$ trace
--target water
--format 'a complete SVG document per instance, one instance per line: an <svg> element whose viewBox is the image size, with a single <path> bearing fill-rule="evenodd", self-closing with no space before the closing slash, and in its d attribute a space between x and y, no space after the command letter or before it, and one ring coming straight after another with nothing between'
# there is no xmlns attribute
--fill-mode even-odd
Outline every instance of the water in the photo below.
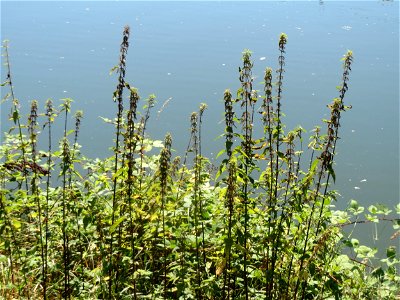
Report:
<svg viewBox="0 0 400 300"><path fill-rule="evenodd" d="M30 99L38 99L43 107L47 98L58 99L68 97L75 99L73 109L83 109L85 114L80 140L86 155L104 157L110 153L114 129L102 123L98 116L113 118L117 109L111 98L116 85L116 76L109 76L109 70L118 63L119 47L123 26L127 24L131 25L131 44L128 56L127 81L138 88L143 99L152 93L157 95L158 102L149 125L149 132L152 137L160 139L169 131L173 133L175 148L179 154L185 149L189 136L189 116L203 101L210 106L205 115L203 148L211 158L222 148L222 142L214 139L223 132L223 92L228 87L234 92L238 87L238 67L241 63L241 52L246 48L253 50L255 87L262 90L261 80L266 66L277 67L277 43L279 34L284 31L288 36L283 105L288 129L300 124L309 131L329 113L325 105L339 94L335 87L339 84L342 70L340 59L347 49L353 50L355 59L350 77L350 88L345 100L354 107L343 115L337 159L337 189L342 193L337 207L344 208L351 198L366 206L379 201L393 207L399 200L399 3L390 1L346 2L118 2L21 2L2 1L1 6L1 40L9 39L15 91L26 113ZM1 106L1 130L8 129L7 117L9 107L7 103ZM389 223L379 227L380 242L387 239ZM364 226L366 236L373 236L374 226ZM161 113L157 114L166 99L171 99ZM2 68L2 80L6 76Z"/></svg>

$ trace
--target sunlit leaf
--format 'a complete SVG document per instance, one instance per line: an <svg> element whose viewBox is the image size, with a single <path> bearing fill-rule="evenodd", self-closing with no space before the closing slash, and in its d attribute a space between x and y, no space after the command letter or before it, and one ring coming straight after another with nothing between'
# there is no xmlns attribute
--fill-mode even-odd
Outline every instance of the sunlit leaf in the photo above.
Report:
<svg viewBox="0 0 400 300"><path fill-rule="evenodd" d="M115 223L110 227L109 232L112 233L113 233L119 225L125 218L125 216L120 217L116 222L115 220Z"/></svg>

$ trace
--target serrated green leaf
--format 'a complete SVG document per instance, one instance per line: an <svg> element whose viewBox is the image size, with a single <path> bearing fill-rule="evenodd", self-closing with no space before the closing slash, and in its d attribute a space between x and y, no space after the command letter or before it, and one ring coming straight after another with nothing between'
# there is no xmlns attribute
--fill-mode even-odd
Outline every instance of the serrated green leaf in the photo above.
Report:
<svg viewBox="0 0 400 300"><path fill-rule="evenodd" d="M12 115L13 120L14 124L17 124L17 120L19 119L19 115L18 111L14 111Z"/></svg>
<svg viewBox="0 0 400 300"><path fill-rule="evenodd" d="M118 69L118 65L117 65L112 68L111 69L109 73L109 75L111 75Z"/></svg>
<svg viewBox="0 0 400 300"><path fill-rule="evenodd" d="M328 164L327 168L330 175L331 175L335 184L336 181L336 176L334 170L332 166L332 164Z"/></svg>
<svg viewBox="0 0 400 300"><path fill-rule="evenodd" d="M115 223L110 227L109 232L112 233L113 233L119 225L125 218L125 216L120 217L116 222L115 220Z"/></svg>
<svg viewBox="0 0 400 300"><path fill-rule="evenodd" d="M224 152L225 154L225 149L221 149L223 150L220 150L216 157L217 158L223 154Z"/></svg>
<svg viewBox="0 0 400 300"><path fill-rule="evenodd" d="M20 221L16 219L12 219L11 222L12 226L16 229L22 228L21 227L21 223Z"/></svg>
<svg viewBox="0 0 400 300"><path fill-rule="evenodd" d="M318 159L315 159L312 164L310 170L310 172L313 172L311 173L315 172L317 166L319 161Z"/></svg>

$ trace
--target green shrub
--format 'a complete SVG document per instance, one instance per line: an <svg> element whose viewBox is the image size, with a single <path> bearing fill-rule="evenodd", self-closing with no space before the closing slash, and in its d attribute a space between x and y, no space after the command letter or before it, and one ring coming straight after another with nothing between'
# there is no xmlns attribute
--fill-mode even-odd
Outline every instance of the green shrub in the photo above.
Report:
<svg viewBox="0 0 400 300"><path fill-rule="evenodd" d="M400 220L386 217L391 212L381 206L369 206L365 221L358 218L365 210L353 199L345 212L333 209L337 194L330 186L336 178L334 160L339 132L341 113L348 109L344 104L353 57L349 50L343 58L343 75L338 97L329 105L330 114L325 131L318 126L312 132L307 150L303 150L304 130L300 127L286 133L282 118L283 84L287 35L280 34L277 79L273 83L273 69L265 68L264 91L254 91L253 86L251 51L243 51L243 65L239 70L240 86L234 97L228 89L224 92L225 114L225 149L220 152L220 166L214 166L203 156L201 131L206 105L202 104L190 117L190 140L184 157L171 157L173 135L167 134L164 143L147 137L146 126L156 101L154 94L148 97L141 113L138 108L140 98L136 89L125 81L126 55L129 44L129 26L124 31L119 65L114 68L118 74L118 84L113 96L117 106L116 120L105 120L116 127L114 154L105 160L83 157L78 143L82 112L76 111L74 129L68 129L72 99L63 99L58 111L51 101L47 101L44 114L38 114L37 101L32 101L30 115L25 126L12 85L7 42L3 46L9 73L4 84L11 89L4 101L12 101L11 126L0 147L0 172L1 188L0 211L0 296L6 299L44 298L115 299L397 299L399 292L399 260L394 247L388 248L386 260L375 261L376 250L364 246L344 233L343 227L364 222L394 221L395 230L399 230ZM52 149L52 126L55 121L64 122L64 133L57 150ZM39 127L48 141L48 149L38 149ZM262 126L263 136L255 137L254 126ZM129 108L125 108L123 94L129 91Z"/></svg>

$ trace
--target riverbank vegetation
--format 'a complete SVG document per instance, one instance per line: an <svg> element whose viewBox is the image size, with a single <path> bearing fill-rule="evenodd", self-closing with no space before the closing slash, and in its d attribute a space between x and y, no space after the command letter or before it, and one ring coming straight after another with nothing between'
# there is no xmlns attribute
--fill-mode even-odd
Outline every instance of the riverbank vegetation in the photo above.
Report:
<svg viewBox="0 0 400 300"><path fill-rule="evenodd" d="M250 50L243 51L237 91L224 91L225 131L221 136L226 146L219 154L219 165L215 166L202 153L202 125L206 120L207 105L203 104L189 117L190 138L186 152L179 156L172 156L173 134L167 133L164 141L152 140L145 132L157 99L153 94L143 101L136 88L126 81L126 56L129 45L129 27L123 31L119 63L115 68L118 80L113 99L116 105L116 117L112 120L105 119L115 130L112 156L103 160L82 156L79 138L83 112L72 113L72 99L61 99L61 106L48 99L42 113L36 100L30 103L30 114L26 119L20 112L20 103L14 95L7 42L3 46L7 72L7 79L2 85L10 90L3 100L12 103L9 131L2 123L4 138L0 148L0 297L6 299L341 299L399 299L399 258L394 247L387 248L385 259L375 258L377 250L360 244L354 236L344 232L344 228L360 223L386 221L393 222L393 239L398 238L400 222L392 213L400 213L400 205L391 210L380 205L365 208L353 199L345 211L336 210L334 204L338 194L333 188L336 177L334 162L339 140L341 115L349 109L344 100L348 87L353 55L349 50L342 59L343 68L337 95L328 106L329 117L309 134L300 127L287 131L284 122L284 79L287 36L281 33L278 42L277 70L267 67L264 74L264 90L253 90L252 60ZM57 149L53 149L55 122L62 123L64 130Z"/></svg>

